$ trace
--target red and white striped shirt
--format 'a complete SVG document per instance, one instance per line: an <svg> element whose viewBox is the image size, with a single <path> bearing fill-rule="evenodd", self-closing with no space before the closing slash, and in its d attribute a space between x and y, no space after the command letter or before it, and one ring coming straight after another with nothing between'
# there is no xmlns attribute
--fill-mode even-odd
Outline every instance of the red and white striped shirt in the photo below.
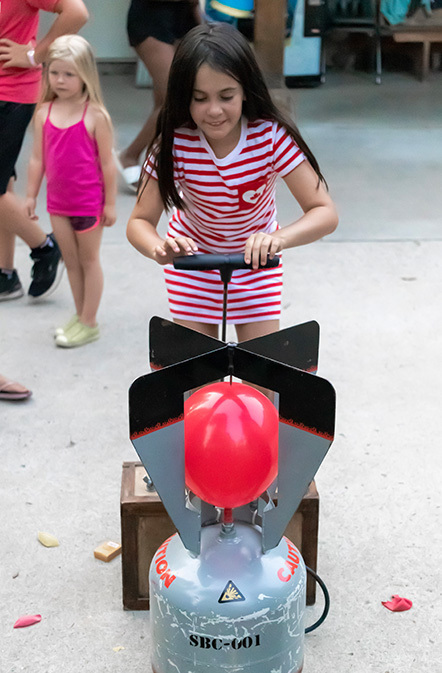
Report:
<svg viewBox="0 0 442 673"><path fill-rule="evenodd" d="M247 122L243 117L240 140L234 150L224 158L217 158L200 129L181 128L175 131L173 151L174 163L174 175L186 207L185 211L173 210L167 234L172 237L183 235L193 238L202 252L237 252L242 251L249 236L258 231L272 232L277 228L276 217L275 190L277 175L285 176L300 164L305 157L285 128L272 121ZM157 178L155 169L151 162L147 165L147 173Z"/></svg>
<svg viewBox="0 0 442 673"><path fill-rule="evenodd" d="M287 175L304 161L305 157L285 128L276 122L260 120L250 123L243 117L240 140L234 150L224 158L217 158L200 129L181 128L175 131L173 150L174 177L186 206L185 210L174 209L168 226L168 236L175 237L182 235L192 237L201 252L239 252L244 250L245 244L250 235L258 231L270 233L277 229L275 195L277 177ZM221 323L223 287L218 271L178 271L167 265L165 271L170 309L174 318L211 323ZM237 324L279 318L282 286L282 265L275 269L251 271L247 270L235 271L230 282L227 321ZM154 163L151 157L146 168L147 173L157 180Z"/></svg>

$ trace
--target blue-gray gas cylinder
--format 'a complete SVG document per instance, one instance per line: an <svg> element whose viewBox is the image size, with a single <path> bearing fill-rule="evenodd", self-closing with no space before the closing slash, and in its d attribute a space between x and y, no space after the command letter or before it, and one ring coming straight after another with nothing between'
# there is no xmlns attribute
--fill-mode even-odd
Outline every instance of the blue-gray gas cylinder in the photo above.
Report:
<svg viewBox="0 0 442 673"><path fill-rule="evenodd" d="M304 620L306 592L306 570L301 554L285 536L277 547L263 554L261 530L249 524L235 523L232 531L219 524L204 527L201 532L201 553L197 557L187 551L177 533L168 539L156 552L150 568L150 599L152 642L152 665L154 673L266 673L298 673L303 665Z"/></svg>

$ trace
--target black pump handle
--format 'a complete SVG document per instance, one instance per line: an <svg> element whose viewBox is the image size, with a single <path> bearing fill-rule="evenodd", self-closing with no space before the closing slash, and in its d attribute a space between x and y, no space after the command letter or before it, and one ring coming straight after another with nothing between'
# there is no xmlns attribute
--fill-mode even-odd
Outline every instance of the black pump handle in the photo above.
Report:
<svg viewBox="0 0 442 673"><path fill-rule="evenodd" d="M183 256L174 258L173 262L175 269L200 270L211 270L216 269L220 270L251 269L251 264L246 264L244 260L244 253L216 253L214 254L202 254ZM279 266L280 258L276 256L272 259L268 258L265 265L260 265L260 268L274 268Z"/></svg>
<svg viewBox="0 0 442 673"><path fill-rule="evenodd" d="M251 264L246 264L243 253L216 253L212 254L200 254L176 257L173 260L174 267L178 269L197 270L207 270L227 268L232 270L239 269L248 269L252 268ZM273 268L279 266L280 258L276 256L272 259L268 258L265 265L260 265L260 268Z"/></svg>

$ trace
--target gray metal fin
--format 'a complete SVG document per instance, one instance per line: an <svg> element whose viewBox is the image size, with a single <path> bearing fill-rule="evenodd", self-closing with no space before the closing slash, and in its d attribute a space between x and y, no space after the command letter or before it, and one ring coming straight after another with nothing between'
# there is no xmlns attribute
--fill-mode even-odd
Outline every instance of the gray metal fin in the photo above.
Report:
<svg viewBox="0 0 442 673"><path fill-rule="evenodd" d="M332 442L332 438L325 438L280 421L279 430L278 485L278 498L276 507L267 505L264 509L260 503L263 537L262 547L264 552L278 545L286 527L299 505L327 452Z"/></svg>
<svg viewBox="0 0 442 673"><path fill-rule="evenodd" d="M196 509L187 507L184 486L184 422L182 420L142 436L132 439L133 445L151 478L158 493L167 511L178 531L184 546L191 552L198 555L200 551L201 514Z"/></svg>

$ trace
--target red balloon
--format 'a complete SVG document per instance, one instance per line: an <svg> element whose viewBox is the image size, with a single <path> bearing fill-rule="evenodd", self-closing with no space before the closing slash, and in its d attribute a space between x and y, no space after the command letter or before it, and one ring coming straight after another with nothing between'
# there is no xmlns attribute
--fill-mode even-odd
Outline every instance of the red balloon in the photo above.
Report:
<svg viewBox="0 0 442 673"><path fill-rule="evenodd" d="M202 500L219 507L232 508L249 503L265 491L276 477L278 461L278 412L268 398L254 388L241 383L220 382L206 386L192 394L186 401L184 406L185 462L186 486Z"/></svg>

